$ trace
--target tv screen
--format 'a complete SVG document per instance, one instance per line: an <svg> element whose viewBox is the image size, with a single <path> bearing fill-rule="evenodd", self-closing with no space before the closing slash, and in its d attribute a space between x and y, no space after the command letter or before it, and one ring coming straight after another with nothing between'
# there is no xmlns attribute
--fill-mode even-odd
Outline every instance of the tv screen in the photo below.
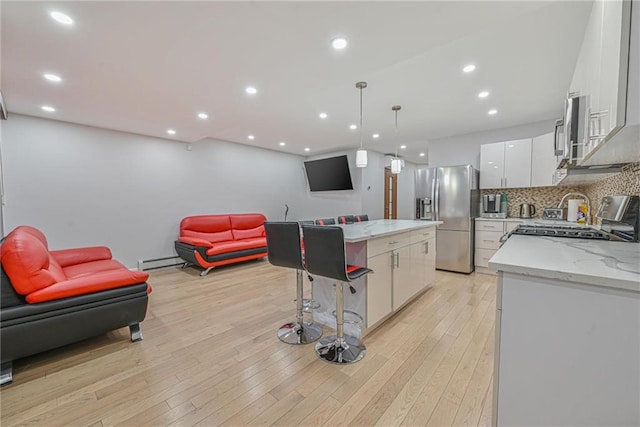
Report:
<svg viewBox="0 0 640 427"><path fill-rule="evenodd" d="M353 187L348 164L347 155L334 157L304 162L307 178L311 191L353 190Z"/></svg>

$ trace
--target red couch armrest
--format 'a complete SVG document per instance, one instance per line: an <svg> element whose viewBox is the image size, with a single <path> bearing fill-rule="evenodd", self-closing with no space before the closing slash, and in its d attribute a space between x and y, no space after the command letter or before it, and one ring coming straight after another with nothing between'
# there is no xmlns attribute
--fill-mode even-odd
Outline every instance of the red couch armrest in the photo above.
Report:
<svg viewBox="0 0 640 427"><path fill-rule="evenodd" d="M126 269L103 272L64 281L56 283L47 287L31 293L26 296L26 301L31 304L54 300L97 292L145 282L149 277L148 273L136 271L130 271Z"/></svg>
<svg viewBox="0 0 640 427"><path fill-rule="evenodd" d="M201 239L192 237L179 237L177 241L195 246L211 248L213 245L212 243L206 240Z"/></svg>
<svg viewBox="0 0 640 427"><path fill-rule="evenodd" d="M68 249L62 250L50 251L50 253L57 262L63 267L95 261L112 259L112 253L108 247L101 246L97 247L92 247Z"/></svg>

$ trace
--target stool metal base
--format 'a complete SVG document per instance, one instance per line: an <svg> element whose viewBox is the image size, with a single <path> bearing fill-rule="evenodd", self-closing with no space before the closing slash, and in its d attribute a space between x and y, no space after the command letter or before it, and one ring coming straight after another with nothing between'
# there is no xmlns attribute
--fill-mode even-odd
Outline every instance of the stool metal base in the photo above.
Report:
<svg viewBox="0 0 640 427"><path fill-rule="evenodd" d="M343 345L340 345L340 341L337 336L333 335L321 339L315 346L315 350L318 357L329 363L340 364L351 364L359 361L366 355L366 347L360 340L352 336L345 335L343 341Z"/></svg>
<svg viewBox="0 0 640 427"><path fill-rule="evenodd" d="M323 332L322 328L316 324L292 322L281 326L277 332L278 338L283 342L294 345L311 343L317 341L322 336Z"/></svg>

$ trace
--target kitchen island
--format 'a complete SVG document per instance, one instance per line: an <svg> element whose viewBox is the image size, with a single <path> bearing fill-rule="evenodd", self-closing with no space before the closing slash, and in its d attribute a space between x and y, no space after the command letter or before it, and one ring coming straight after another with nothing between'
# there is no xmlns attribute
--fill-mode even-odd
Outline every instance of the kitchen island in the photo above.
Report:
<svg viewBox="0 0 640 427"><path fill-rule="evenodd" d="M344 302L345 310L356 313L363 318L361 326L347 323L352 316L346 312L345 333L352 335L362 335L370 331L427 289L435 279L435 259L436 237L435 227L442 222L434 221L406 220L374 220L360 223L340 225L343 229L348 264L370 267L373 272L351 283L352 291L348 286L344 286ZM320 277L315 277L313 283L314 300L321 305L314 313L314 320L331 327L335 327L335 290L330 280Z"/></svg>
<svg viewBox="0 0 640 427"><path fill-rule="evenodd" d="M533 236L513 235L489 261L489 266L498 270L495 367L494 372L494 425L640 425L640 244L633 243Z"/></svg>

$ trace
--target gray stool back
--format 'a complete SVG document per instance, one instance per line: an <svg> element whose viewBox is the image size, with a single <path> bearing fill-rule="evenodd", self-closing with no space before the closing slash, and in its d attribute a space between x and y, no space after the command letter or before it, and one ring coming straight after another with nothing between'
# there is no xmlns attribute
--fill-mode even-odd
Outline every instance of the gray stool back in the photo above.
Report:
<svg viewBox="0 0 640 427"><path fill-rule="evenodd" d="M290 344L306 344L318 340L322 335L322 329L317 325L303 322L303 271L305 267L302 254L302 247L299 226L297 222L268 222L264 223L267 246L268 260L273 265L288 268L296 269L296 320L279 327L278 336L281 341Z"/></svg>

